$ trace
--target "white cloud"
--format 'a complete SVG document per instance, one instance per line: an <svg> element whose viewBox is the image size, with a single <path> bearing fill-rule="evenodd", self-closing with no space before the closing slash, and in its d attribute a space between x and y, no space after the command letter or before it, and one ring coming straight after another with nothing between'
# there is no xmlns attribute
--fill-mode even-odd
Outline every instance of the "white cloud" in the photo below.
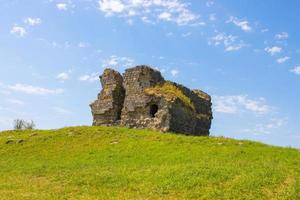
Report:
<svg viewBox="0 0 300 200"><path fill-rule="evenodd" d="M288 34L287 32L283 32L275 35L275 39L281 40L286 39L287 39L289 35Z"/></svg>
<svg viewBox="0 0 300 200"><path fill-rule="evenodd" d="M232 43L235 42L237 37L236 36L228 35L224 33L220 33L215 36L211 38L210 39L210 44L212 44L216 46L217 46L223 43L226 47L227 46Z"/></svg>
<svg viewBox="0 0 300 200"><path fill-rule="evenodd" d="M176 77L179 73L179 71L175 69L172 69L170 72L173 77Z"/></svg>
<svg viewBox="0 0 300 200"><path fill-rule="evenodd" d="M120 13L125 9L125 5L119 0L102 0L100 1L99 2L100 10L104 12L109 15L110 15L114 13Z"/></svg>
<svg viewBox="0 0 300 200"><path fill-rule="evenodd" d="M178 25L203 25L203 22L199 22L199 16L195 14L188 8L190 4L181 2L178 0L132 0L99 0L98 2L99 6L99 10L107 16L112 16L116 15L120 17L126 18L139 17L143 22L147 23L154 24L158 21L168 21L176 23Z"/></svg>
<svg viewBox="0 0 300 200"><path fill-rule="evenodd" d="M22 92L28 94L43 95L56 94L60 94L64 92L64 90L62 89L50 89L39 87L34 86L30 85L22 84L14 84L16 85L8 86L8 89L18 92Z"/></svg>
<svg viewBox="0 0 300 200"><path fill-rule="evenodd" d="M287 56L279 58L275 61L277 61L277 63L281 64L285 62L291 58Z"/></svg>
<svg viewBox="0 0 300 200"><path fill-rule="evenodd" d="M299 75L300 75L300 66L298 66L294 67L291 71L291 72L296 74Z"/></svg>
<svg viewBox="0 0 300 200"><path fill-rule="evenodd" d="M65 10L63 11L68 10L68 7L66 3L57 3L56 6L58 10Z"/></svg>
<svg viewBox="0 0 300 200"><path fill-rule="evenodd" d="M119 66L129 67L132 66L134 63L134 59L127 57L119 57L115 55L113 55L108 58L103 60L102 67L106 68L107 67L117 68L115 67Z"/></svg>
<svg viewBox="0 0 300 200"><path fill-rule="evenodd" d="M241 30L246 31L244 32L249 32L253 29L252 28L249 24L249 22L245 20L241 20L235 17L231 16L227 22L228 23L232 23L241 28Z"/></svg>
<svg viewBox="0 0 300 200"><path fill-rule="evenodd" d="M174 21L179 25L187 25L191 22L196 21L196 19L199 17L194 14L190 12L185 11L185 12L180 13L177 18L176 17ZM191 24L192 25L205 25L205 23L203 22L200 22ZM171 19L170 21L172 21Z"/></svg>
<svg viewBox="0 0 300 200"><path fill-rule="evenodd" d="M224 33L220 33L215 36L209 39L209 44L212 45L216 46L223 45L226 52L227 51L236 51L246 46L241 40L237 41L237 36L229 35L228 35Z"/></svg>
<svg viewBox="0 0 300 200"><path fill-rule="evenodd" d="M64 81L68 80L70 77L69 78L69 73L63 72L59 74L56 76L57 79L63 82Z"/></svg>
<svg viewBox="0 0 300 200"><path fill-rule="evenodd" d="M26 17L28 18L24 19L24 23L30 25L30 26L34 26L38 25L42 23L42 20L40 18L36 18Z"/></svg>
<svg viewBox="0 0 300 200"><path fill-rule="evenodd" d="M7 103L8 102L12 104L20 105L24 105L25 103L23 101L16 99L7 99Z"/></svg>
<svg viewBox="0 0 300 200"><path fill-rule="evenodd" d="M282 50L282 48L277 46L272 46L274 47L266 47L264 50L268 53L273 56L274 55L280 53Z"/></svg>
<svg viewBox="0 0 300 200"><path fill-rule="evenodd" d="M24 37L27 33L27 32L25 28L20 26L14 25L10 32L12 34L18 35L20 37Z"/></svg>
<svg viewBox="0 0 300 200"><path fill-rule="evenodd" d="M170 21L171 19L171 14L167 12L162 12L164 13L159 14L158 18L166 21Z"/></svg>
<svg viewBox="0 0 300 200"><path fill-rule="evenodd" d="M226 47L225 50L226 51L236 51L244 47L246 45L242 44L237 44L235 45L231 45Z"/></svg>
<svg viewBox="0 0 300 200"><path fill-rule="evenodd" d="M91 82L98 81L99 79L99 73L93 73L89 74L86 74L79 77L79 80L82 81L86 81Z"/></svg>
<svg viewBox="0 0 300 200"><path fill-rule="evenodd" d="M265 104L265 100L262 98L255 100L251 99L246 95L237 95L233 96L215 96L213 97L213 101L214 109L216 112L233 114L238 113L242 111L249 111L258 114L263 114L267 113L271 110L270 106L269 106Z"/></svg>

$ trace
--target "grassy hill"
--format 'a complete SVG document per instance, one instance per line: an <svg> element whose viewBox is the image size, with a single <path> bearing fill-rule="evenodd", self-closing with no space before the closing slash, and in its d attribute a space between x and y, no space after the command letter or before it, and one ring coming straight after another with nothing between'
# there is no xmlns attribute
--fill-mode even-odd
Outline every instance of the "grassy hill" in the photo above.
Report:
<svg viewBox="0 0 300 200"><path fill-rule="evenodd" d="M270 146L254 142L212 137L195 137L171 134L164 134L146 130L136 130L112 127L74 127L57 130L9 131L0 133L0 199L22 200L67 199L104 199L243 199L300 199L300 150Z"/></svg>

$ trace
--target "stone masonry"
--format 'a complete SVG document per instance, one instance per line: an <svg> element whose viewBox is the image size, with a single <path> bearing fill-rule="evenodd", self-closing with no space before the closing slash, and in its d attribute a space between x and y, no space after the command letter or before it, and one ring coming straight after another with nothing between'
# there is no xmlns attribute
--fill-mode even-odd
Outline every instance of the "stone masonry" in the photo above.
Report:
<svg viewBox="0 0 300 200"><path fill-rule="evenodd" d="M93 102L90 106L92 110L93 120L93 125L120 126L124 126L132 128L148 128L158 130L164 132L173 132L191 135L209 135L209 130L211 126L212 114L211 105L211 97L207 94L200 90L191 90L179 84L164 80L160 72L148 66L142 65L127 69L123 75L112 69L105 69L103 75L100 77L102 88L97 100Z"/></svg>

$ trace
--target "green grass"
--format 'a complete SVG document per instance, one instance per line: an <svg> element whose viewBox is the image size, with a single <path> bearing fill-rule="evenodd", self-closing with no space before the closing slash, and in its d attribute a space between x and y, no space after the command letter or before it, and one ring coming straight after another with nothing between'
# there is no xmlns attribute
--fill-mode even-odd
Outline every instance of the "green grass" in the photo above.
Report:
<svg viewBox="0 0 300 200"><path fill-rule="evenodd" d="M232 199L288 199L295 200L300 199L300 153L297 149L276 147L254 142L212 137L196 137L171 134L164 134L147 130L134 130L125 128L109 127L75 127L56 130L9 131L0 133L0 200L15 200L80 199L84 200L95 199Z"/></svg>
<svg viewBox="0 0 300 200"><path fill-rule="evenodd" d="M179 99L184 105L192 109L193 110L195 110L195 107L193 103L189 97L185 95L182 91L171 82L170 81L166 81L161 85L157 85L154 87L145 89L145 93L149 94L150 95L163 96L165 97L167 101L174 101L175 99Z"/></svg>

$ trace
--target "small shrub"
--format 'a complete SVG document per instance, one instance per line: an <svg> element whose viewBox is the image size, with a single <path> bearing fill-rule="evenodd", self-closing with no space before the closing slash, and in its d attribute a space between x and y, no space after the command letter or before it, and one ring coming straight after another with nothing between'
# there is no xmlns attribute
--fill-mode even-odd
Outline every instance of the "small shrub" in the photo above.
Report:
<svg viewBox="0 0 300 200"><path fill-rule="evenodd" d="M17 119L15 120L14 121L14 130L22 130L24 126L25 121L21 119Z"/></svg>
<svg viewBox="0 0 300 200"><path fill-rule="evenodd" d="M35 123L31 120L30 122L26 122L25 125L25 129L27 129L31 130L35 128Z"/></svg>
<svg viewBox="0 0 300 200"><path fill-rule="evenodd" d="M15 120L14 121L14 125L13 123L14 130L31 130L35 128L35 124L32 120L28 122L22 119L17 119Z"/></svg>

